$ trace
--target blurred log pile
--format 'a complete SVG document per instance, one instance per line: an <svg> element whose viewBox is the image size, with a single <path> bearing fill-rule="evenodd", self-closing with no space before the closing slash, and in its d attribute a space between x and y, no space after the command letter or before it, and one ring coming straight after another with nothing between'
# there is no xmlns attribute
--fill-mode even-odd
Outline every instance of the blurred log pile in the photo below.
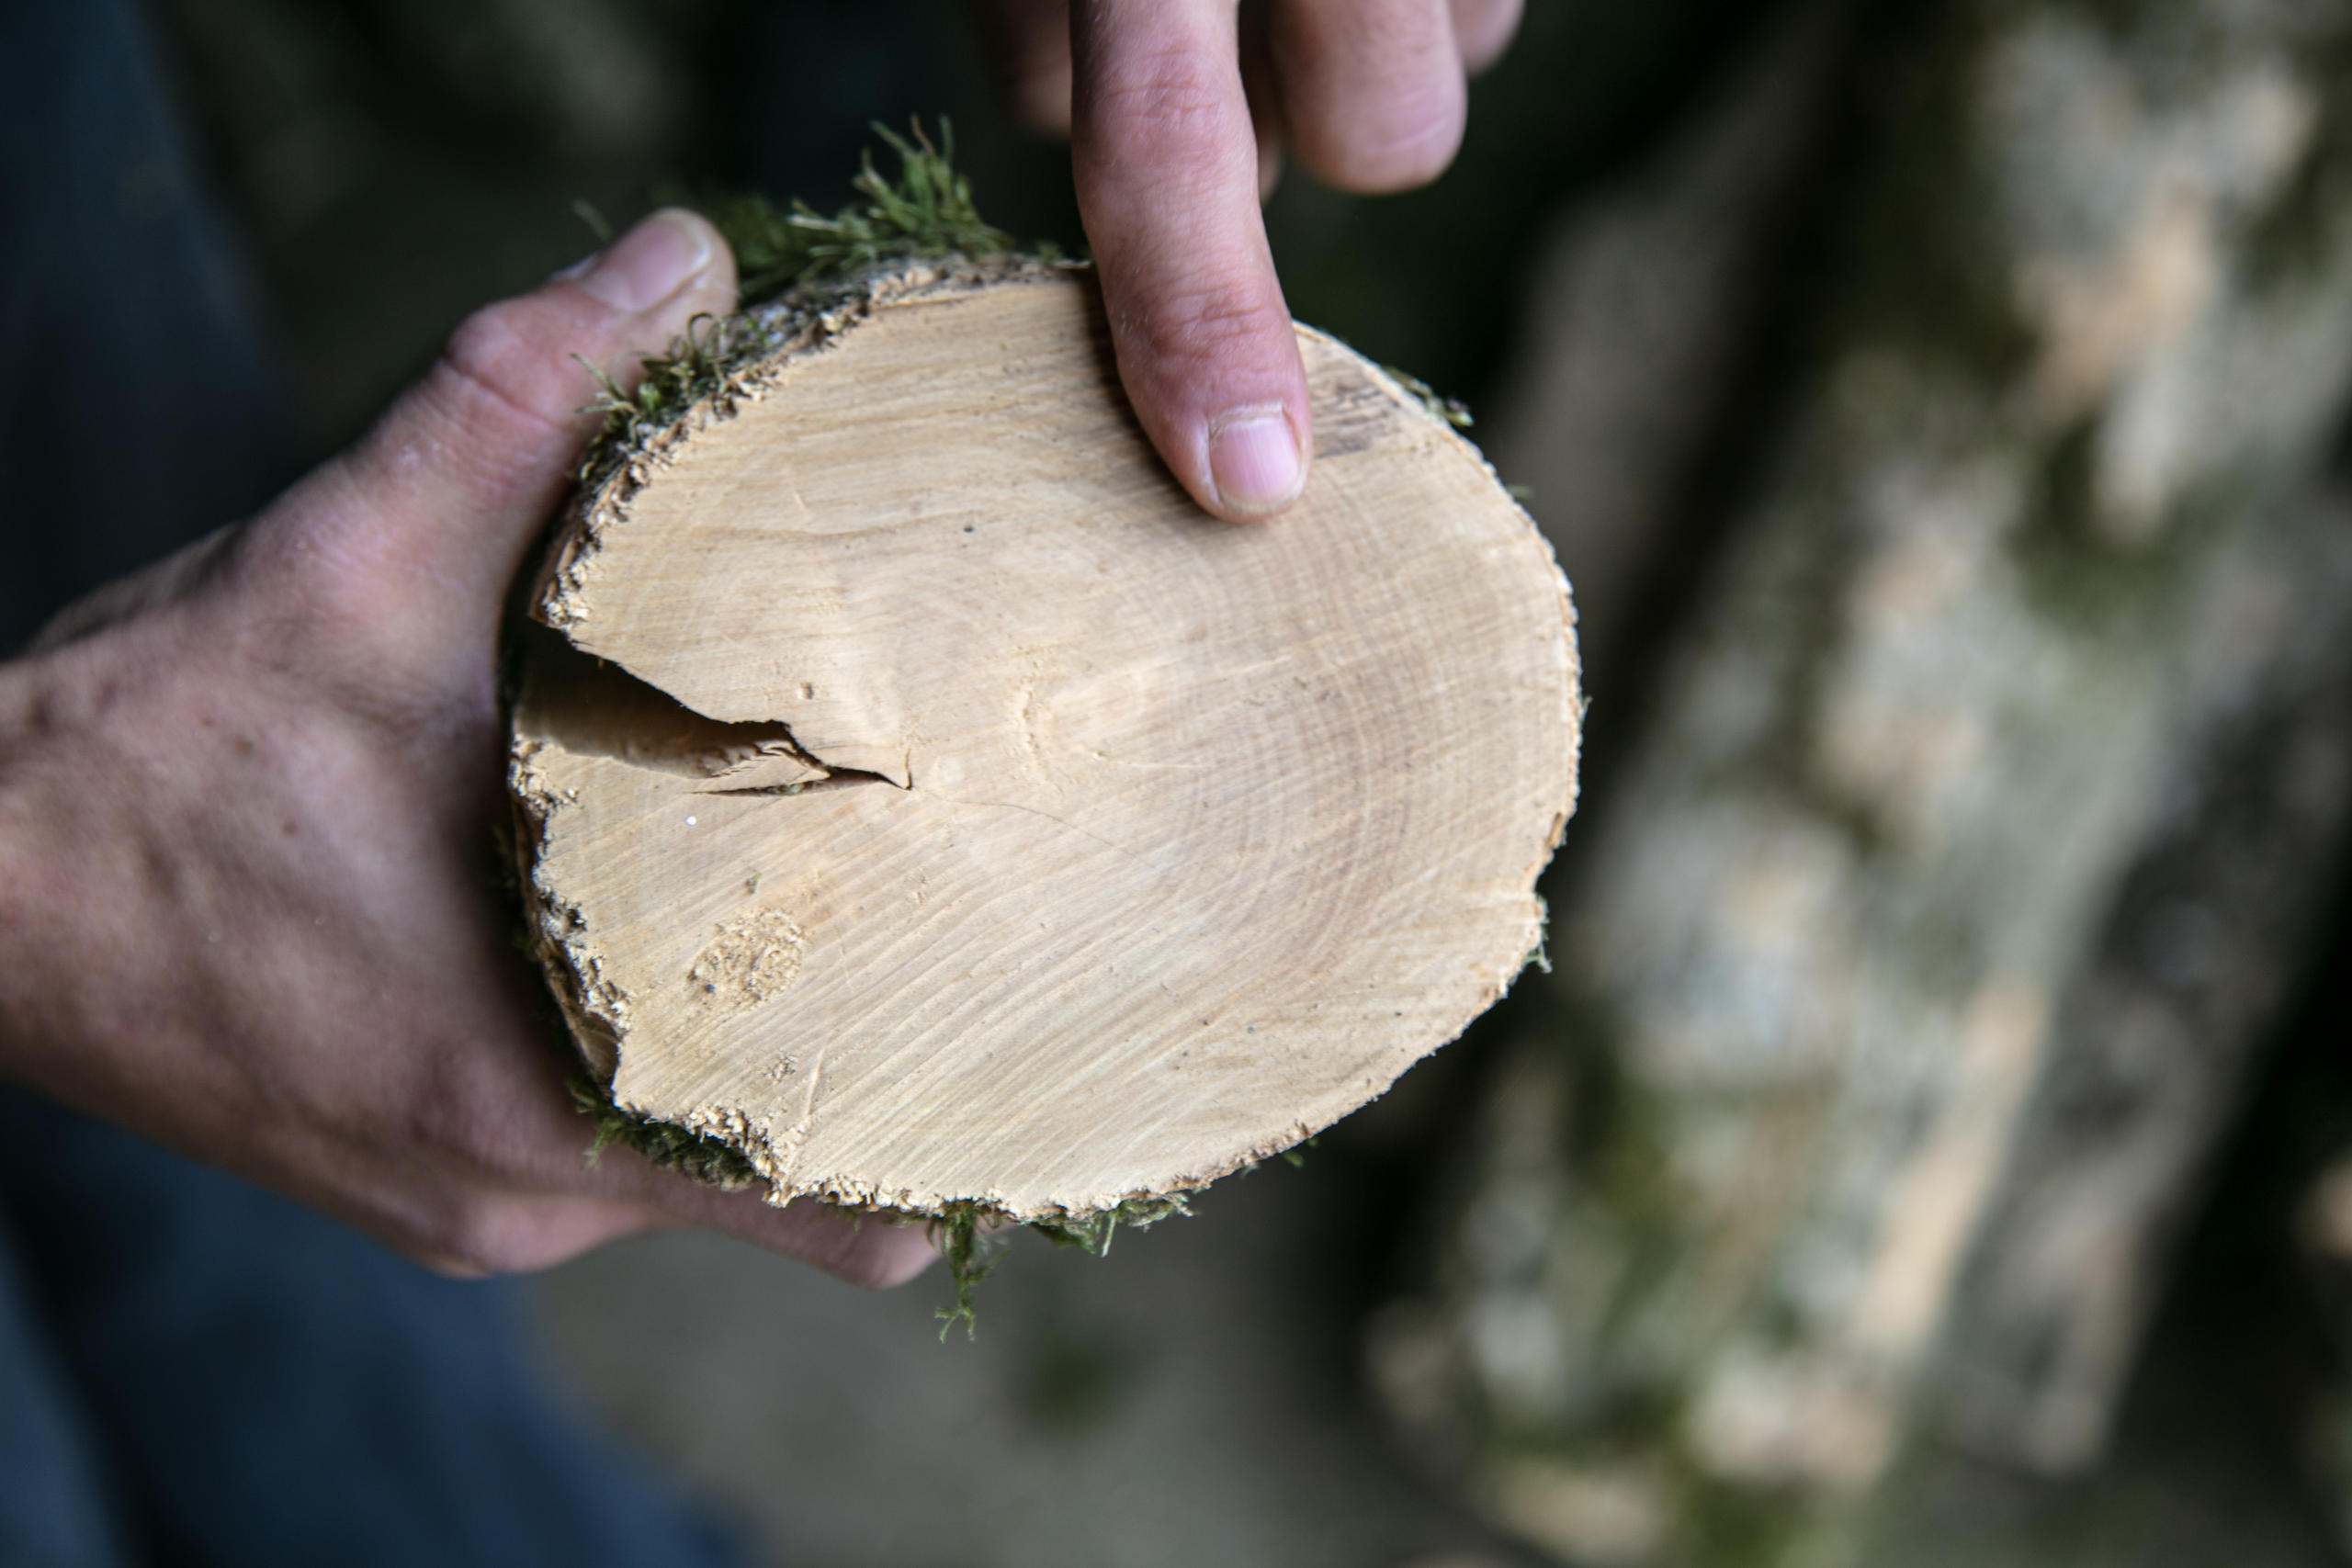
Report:
<svg viewBox="0 0 2352 1568"><path fill-rule="evenodd" d="M1838 1562L1905 1446L1924 1431L2011 1464L2062 1472L2097 1458L2181 1222L2333 889L2352 782L2352 513L2321 486L2352 366L2352 14L2290 0L1959 0L1923 7L1796 6L1702 125L1556 239L1500 465L1533 488L1586 609L1600 773L1554 888L1553 976L1530 977L1414 1290L1374 1325L1374 1378L1408 1439L1509 1527L1568 1562L1600 1564ZM1700 588L1666 620L1623 613L1701 547ZM1831 191L1800 249L1775 228L1803 181ZM1686 481L1718 449L1709 492Z"/></svg>

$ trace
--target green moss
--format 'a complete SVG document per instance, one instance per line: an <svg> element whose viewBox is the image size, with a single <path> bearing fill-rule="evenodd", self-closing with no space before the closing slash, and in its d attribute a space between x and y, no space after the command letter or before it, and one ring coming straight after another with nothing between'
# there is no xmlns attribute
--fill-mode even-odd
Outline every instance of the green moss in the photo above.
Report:
<svg viewBox="0 0 2352 1568"><path fill-rule="evenodd" d="M740 308L726 316L698 316L663 352L644 356L642 378L632 393L584 359L600 389L589 406L605 418L583 457L579 476L583 485L597 482L680 419L698 401L722 393L731 377L799 336L876 268L922 258L1059 260L1053 245L1023 247L979 216L967 178L954 170L952 129L943 118L936 146L917 123L909 141L876 124L874 129L899 159L897 177L885 178L868 152L853 185L857 197L829 219L797 201L782 207L757 194L730 195L706 201L702 209L726 238L737 260Z"/></svg>
<svg viewBox="0 0 2352 1568"><path fill-rule="evenodd" d="M967 1338L977 1336L977 1317L973 1299L976 1287L1001 1263L1007 1238L989 1206L972 1202L952 1202L929 1222L930 1236L946 1262L954 1293L954 1306L937 1311L942 1342L959 1322L966 1327Z"/></svg>
<svg viewBox="0 0 2352 1568"><path fill-rule="evenodd" d="M570 1087L575 1108L594 1120L594 1134L586 1157L593 1164L605 1148L617 1145L636 1151L656 1166L679 1172L707 1184L731 1190L745 1187L756 1180L756 1172L743 1153L719 1138L624 1109L615 1104L608 1089L580 1074L571 1078Z"/></svg>
<svg viewBox="0 0 2352 1568"><path fill-rule="evenodd" d="M953 127L944 118L936 148L917 123L911 127L911 142L876 123L873 128L900 161L896 181L882 177L868 152L852 186L859 197L829 219L796 200L782 209L759 194L731 196L706 205L706 214L719 228L736 256L742 303L752 308L816 283L846 278L897 260L952 254L979 257L1016 254L1012 237L987 223L977 209L967 178L954 170Z"/></svg>
<svg viewBox="0 0 2352 1568"><path fill-rule="evenodd" d="M1118 1228L1141 1228L1174 1215L1188 1215L1190 1211L1186 1195L1179 1193L1161 1196L1130 1198L1111 1208L1082 1216L1030 1221L1027 1227L1058 1247L1076 1247L1092 1256L1101 1257L1107 1252Z"/></svg>
<svg viewBox="0 0 2352 1568"><path fill-rule="evenodd" d="M939 1310L942 1339L960 1322L970 1337L978 1324L972 1298L977 1285L997 1267L1013 1233L1024 1224L993 1205L971 1201L952 1202L930 1221L931 1235L947 1264L955 1296L954 1306ZM1024 1226L1057 1247L1076 1247L1094 1257L1104 1256L1119 1228L1140 1228L1190 1211L1186 1194L1129 1198L1110 1208L1082 1214L1026 1221Z"/></svg>

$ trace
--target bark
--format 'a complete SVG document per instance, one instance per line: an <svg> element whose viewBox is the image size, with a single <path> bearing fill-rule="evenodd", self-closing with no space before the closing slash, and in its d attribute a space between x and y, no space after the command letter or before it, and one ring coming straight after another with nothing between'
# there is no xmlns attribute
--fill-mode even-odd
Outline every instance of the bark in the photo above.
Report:
<svg viewBox="0 0 2352 1568"><path fill-rule="evenodd" d="M1789 419L1671 650L1555 905L1553 1009L1504 1054L1426 1285L1376 1329L1374 1373L1408 1433L1510 1525L1576 1562L1778 1562L1828 1549L1944 1385L1963 1391L1953 1423L2007 1452L2064 1463L2094 1447L2178 1204L2276 986L2337 823L2325 808L2233 842L2221 784L2293 684L2298 635L2336 583L2294 568L2286 519L2336 424L2352 354L2352 212L2336 75L2352 19L2301 4L2121 0L2098 6L1980 1L1945 6L1897 41L1853 144L1870 148L1832 252L1821 324ZM2114 960L2167 868L2265 921L2199 1001L2132 986ZM2153 1078L2091 1149L2078 1149L2080 1092L2130 1052ZM2147 1048L2143 1020L2155 1010L2178 1038Z"/></svg>

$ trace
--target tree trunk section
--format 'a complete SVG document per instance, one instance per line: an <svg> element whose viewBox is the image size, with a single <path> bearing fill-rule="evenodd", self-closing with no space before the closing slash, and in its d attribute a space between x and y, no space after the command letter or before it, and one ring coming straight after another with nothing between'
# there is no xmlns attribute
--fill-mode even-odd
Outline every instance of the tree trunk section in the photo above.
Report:
<svg viewBox="0 0 2352 1568"><path fill-rule="evenodd" d="M1374 1097L1501 995L1539 944L1544 912L1532 888L1571 808L1579 711L1566 588L1542 537L1474 450L1410 389L1330 340L1302 329L1318 449L1306 492L1274 524L1234 526L1201 514L1158 462L1118 392L1092 276L1072 268L923 266L875 278L782 342L585 494L558 540L539 594L513 753L537 946L584 1052L620 1109L731 1145L782 1202L798 1195L924 1214L972 1209L1023 1221L1079 1218L1193 1188L1295 1144Z"/></svg>

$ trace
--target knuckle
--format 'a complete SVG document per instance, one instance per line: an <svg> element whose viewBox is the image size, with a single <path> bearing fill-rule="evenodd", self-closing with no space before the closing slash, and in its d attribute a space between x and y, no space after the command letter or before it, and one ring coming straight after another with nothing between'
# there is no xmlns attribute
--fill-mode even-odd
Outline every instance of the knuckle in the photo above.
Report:
<svg viewBox="0 0 2352 1568"><path fill-rule="evenodd" d="M475 309L459 321L444 344L443 359L450 365L472 372L475 367L497 362L528 336L519 300L502 300Z"/></svg>
<svg viewBox="0 0 2352 1568"><path fill-rule="evenodd" d="M570 362L542 344L536 299L505 300L469 314L447 341L432 374L468 426L485 414L543 427L558 426L570 414L565 389L574 381Z"/></svg>

